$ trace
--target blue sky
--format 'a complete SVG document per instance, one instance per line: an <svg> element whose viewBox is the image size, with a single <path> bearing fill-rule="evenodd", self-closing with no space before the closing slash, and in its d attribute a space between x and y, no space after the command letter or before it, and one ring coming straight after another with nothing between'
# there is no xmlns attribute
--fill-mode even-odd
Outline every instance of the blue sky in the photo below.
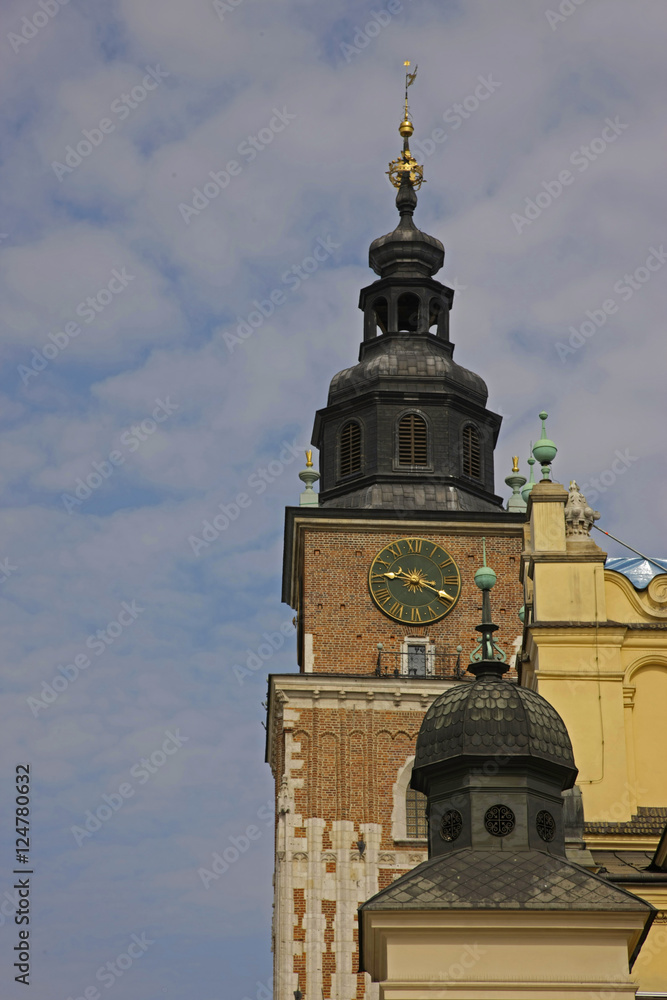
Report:
<svg viewBox="0 0 667 1000"><path fill-rule="evenodd" d="M66 1000L90 989L128 1000L254 1000L270 973L272 838L264 810L272 792L261 725L267 674L296 668L292 611L279 603L283 507L297 502L302 452L333 373L355 362L362 331L357 290L371 281L367 245L397 222L386 163L398 154L403 59L420 64L410 102L426 177L415 220L446 244L441 279L457 289L451 326L458 362L482 374L504 422L496 454L497 493L516 453L524 464L544 407L559 451L553 474L564 483L575 477L602 514L601 525L649 554L664 556L665 205L664 0L502 1L363 3L179 2L172 0L4 1L1 14L0 297L3 305L0 413L2 698L0 730L2 801L11 808L15 764L30 761L33 775L33 997ZM6 916L0 930L2 997L24 996L10 969L17 930ZM235 842L243 846L249 825L260 831L230 868L205 887L197 871ZM270 635L277 648L262 669L240 679L238 670ZM1 895L12 892L13 836L3 827ZM131 947L137 956L122 975L96 980L96 972ZM218 514L219 535L202 545L192 543ZM328 251L315 272L301 269L317 245ZM87 815L104 806L100 828L81 835Z"/></svg>

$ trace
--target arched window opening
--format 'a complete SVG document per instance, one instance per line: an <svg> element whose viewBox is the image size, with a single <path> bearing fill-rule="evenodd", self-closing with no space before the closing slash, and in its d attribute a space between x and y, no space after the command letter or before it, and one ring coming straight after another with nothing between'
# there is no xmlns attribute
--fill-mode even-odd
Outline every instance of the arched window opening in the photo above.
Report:
<svg viewBox="0 0 667 1000"><path fill-rule="evenodd" d="M388 306L387 301L384 297L380 297L375 300L373 304L376 326L379 330L381 334L386 334L388 329Z"/></svg>
<svg viewBox="0 0 667 1000"><path fill-rule="evenodd" d="M417 414L411 413L402 417L399 423L398 438L399 465L406 466L424 466L428 465L427 428L425 420Z"/></svg>
<svg viewBox="0 0 667 1000"><path fill-rule="evenodd" d="M429 301L429 323L428 321L429 332L433 332L437 334L442 310L441 302L438 299L434 298Z"/></svg>
<svg viewBox="0 0 667 1000"><path fill-rule="evenodd" d="M406 833L408 839L426 838L428 834L428 827L426 811L426 806L427 800L424 794L409 787L406 794Z"/></svg>
<svg viewBox="0 0 667 1000"><path fill-rule="evenodd" d="M398 332L416 332L418 328L420 303L418 297L411 293L404 293L399 297L397 305L398 317Z"/></svg>
<svg viewBox="0 0 667 1000"><path fill-rule="evenodd" d="M340 476L344 477L361 470L361 429L359 425L356 421L350 421L342 428L340 440Z"/></svg>
<svg viewBox="0 0 667 1000"><path fill-rule="evenodd" d="M480 438L477 429L471 425L467 425L463 431L463 473L473 478L481 479L481 457Z"/></svg>

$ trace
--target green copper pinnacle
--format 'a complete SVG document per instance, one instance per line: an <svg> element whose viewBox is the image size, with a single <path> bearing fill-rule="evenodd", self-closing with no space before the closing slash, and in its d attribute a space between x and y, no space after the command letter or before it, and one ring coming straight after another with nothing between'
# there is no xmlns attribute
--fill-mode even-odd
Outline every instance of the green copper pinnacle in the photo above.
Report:
<svg viewBox="0 0 667 1000"><path fill-rule="evenodd" d="M536 459L531 456L527 460L529 467L529 481L521 490L521 496L525 503L527 503L529 496L535 484L533 467ZM532 441L531 443L531 453L532 451Z"/></svg>
<svg viewBox="0 0 667 1000"><path fill-rule="evenodd" d="M541 463L542 481L550 481L550 466L557 453L557 448L554 442L547 437L546 428L546 420L549 414L545 411L540 412L539 417L542 422L542 434L536 443L532 450L534 457Z"/></svg>

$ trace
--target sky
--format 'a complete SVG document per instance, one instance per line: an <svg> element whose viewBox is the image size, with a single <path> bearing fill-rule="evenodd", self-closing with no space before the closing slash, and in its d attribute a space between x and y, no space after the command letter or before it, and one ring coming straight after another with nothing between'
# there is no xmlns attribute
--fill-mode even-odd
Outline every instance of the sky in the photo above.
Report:
<svg viewBox="0 0 667 1000"><path fill-rule="evenodd" d="M368 244L398 221L386 166L398 153L404 59L420 68L409 98L415 127L413 149L425 171L415 222L444 243L447 257L438 278L456 289L451 328L456 360L486 378L490 407L504 417L496 454L496 492L506 497L512 454L523 469L544 408L558 449L553 478L578 481L606 529L648 555L664 557L665 292L665 0L402 0L316 4L286 0L3 0L0 16L0 300L2 304L0 391L1 600L0 796L8 819L0 835L0 996L25 996L12 968L18 939L14 824L16 766L30 764L30 978L34 1000L191 1000L253 1000L265 996L271 969L272 783L264 757L266 675L296 670L293 610L279 602L284 506L298 503L303 454L333 373L356 362L362 328L357 291L375 279L367 264ZM213 859L224 851L235 860L216 874ZM276 650L254 670L259 646Z"/></svg>

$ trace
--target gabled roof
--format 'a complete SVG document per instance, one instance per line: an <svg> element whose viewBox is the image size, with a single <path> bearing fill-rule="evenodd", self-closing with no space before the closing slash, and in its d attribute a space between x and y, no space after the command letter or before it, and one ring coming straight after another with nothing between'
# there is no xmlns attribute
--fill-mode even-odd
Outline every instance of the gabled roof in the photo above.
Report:
<svg viewBox="0 0 667 1000"><path fill-rule="evenodd" d="M650 912L654 907L636 896L564 859L535 850L520 852L464 850L447 855L440 855L421 864L378 893L360 907L360 911L375 910L501 909L631 911Z"/></svg>

